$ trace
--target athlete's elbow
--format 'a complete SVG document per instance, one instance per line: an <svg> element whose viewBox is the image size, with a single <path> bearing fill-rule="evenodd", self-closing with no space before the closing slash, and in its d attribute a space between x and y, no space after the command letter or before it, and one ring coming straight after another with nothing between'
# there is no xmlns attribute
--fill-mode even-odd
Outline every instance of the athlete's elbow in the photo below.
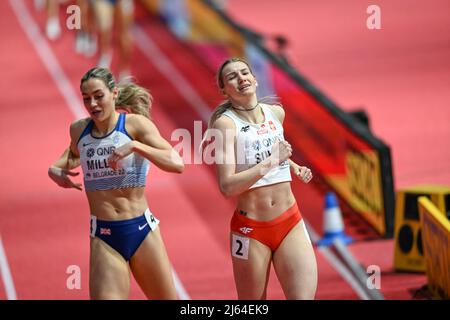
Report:
<svg viewBox="0 0 450 320"><path fill-rule="evenodd" d="M183 164L179 165L180 164L175 164L171 163L173 164L169 164L162 166L158 166L165 171L170 173L174 173L181 174L184 170L184 166Z"/></svg>
<svg viewBox="0 0 450 320"><path fill-rule="evenodd" d="M234 191L231 185L230 184L224 183L220 183L220 191L224 197L225 196L227 198L234 196Z"/></svg>
<svg viewBox="0 0 450 320"><path fill-rule="evenodd" d="M184 164L183 160L180 156L176 151L172 150L171 157L171 161L172 172L177 173L181 173L183 172L185 167Z"/></svg>
<svg viewBox="0 0 450 320"><path fill-rule="evenodd" d="M183 162L182 159L176 159L175 161L171 161L169 165L168 163L169 170L167 170L173 173L177 173L180 174L184 171L184 167L185 167Z"/></svg>
<svg viewBox="0 0 450 320"><path fill-rule="evenodd" d="M175 164L174 168L174 172L177 173L181 174L182 173L183 173L185 167L183 162Z"/></svg>
<svg viewBox="0 0 450 320"><path fill-rule="evenodd" d="M57 174L58 170L62 170L54 165L51 165L48 169L48 175L52 180Z"/></svg>
<svg viewBox="0 0 450 320"><path fill-rule="evenodd" d="M231 193L226 189L224 188L220 188L221 193L224 197L229 198L231 197Z"/></svg>
<svg viewBox="0 0 450 320"><path fill-rule="evenodd" d="M53 166L50 166L48 169L48 175L51 179L53 176L53 169L54 171Z"/></svg>

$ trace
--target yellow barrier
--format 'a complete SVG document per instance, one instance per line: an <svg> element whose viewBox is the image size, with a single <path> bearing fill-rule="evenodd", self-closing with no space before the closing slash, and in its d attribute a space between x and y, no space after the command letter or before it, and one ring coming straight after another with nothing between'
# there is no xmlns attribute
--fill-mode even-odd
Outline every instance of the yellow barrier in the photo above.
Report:
<svg viewBox="0 0 450 320"><path fill-rule="evenodd" d="M423 251L422 233L418 205L418 197L425 196L443 213L450 210L450 187L435 185L421 185L398 190L396 197L395 224L394 241L395 239L394 258L394 266L396 270L403 271L425 272L425 261Z"/></svg>
<svg viewBox="0 0 450 320"><path fill-rule="evenodd" d="M442 212L426 197L419 197L419 209L422 232L422 236L424 247L425 262L429 288L435 297L442 299L450 299L450 222Z"/></svg>

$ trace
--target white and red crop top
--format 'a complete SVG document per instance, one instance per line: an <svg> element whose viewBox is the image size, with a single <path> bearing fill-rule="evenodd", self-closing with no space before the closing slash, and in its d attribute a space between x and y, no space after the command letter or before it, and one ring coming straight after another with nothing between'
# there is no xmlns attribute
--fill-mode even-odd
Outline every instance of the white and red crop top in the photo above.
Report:
<svg viewBox="0 0 450 320"><path fill-rule="evenodd" d="M268 106L260 104L264 115L264 122L260 124L255 124L247 122L238 117L230 108L222 114L227 116L234 121L236 129L236 173L246 170L252 167L270 156L273 145L276 141L284 141L284 131L281 123ZM254 188L288 181L292 181L289 164L287 160L273 168L259 180L249 188Z"/></svg>

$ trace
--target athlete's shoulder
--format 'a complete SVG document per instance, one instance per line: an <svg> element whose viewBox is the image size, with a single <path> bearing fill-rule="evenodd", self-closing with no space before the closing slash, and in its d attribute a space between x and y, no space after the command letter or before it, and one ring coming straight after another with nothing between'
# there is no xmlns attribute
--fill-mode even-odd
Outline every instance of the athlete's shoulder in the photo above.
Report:
<svg viewBox="0 0 450 320"><path fill-rule="evenodd" d="M217 129L226 129L235 128L235 124L233 120L228 116L223 114L219 116L213 124L213 127Z"/></svg>
<svg viewBox="0 0 450 320"><path fill-rule="evenodd" d="M147 123L152 122L150 119L145 116L140 114L129 113L127 114L126 115L126 121L127 125L132 125L132 126L136 125L149 124Z"/></svg>
<svg viewBox="0 0 450 320"><path fill-rule="evenodd" d="M84 130L87 126L90 120L90 118L83 118L85 119L81 119L73 121L70 126L71 147L70 147L72 152L74 152L74 154L78 156L79 155L76 146L75 146Z"/></svg>
<svg viewBox="0 0 450 320"><path fill-rule="evenodd" d="M70 130L71 134L81 134L88 124L90 120L90 118L82 118L84 119L79 119L72 122L70 126Z"/></svg>
<svg viewBox="0 0 450 320"><path fill-rule="evenodd" d="M126 114L125 128L129 136L133 139L137 139L137 137L141 137L144 135L159 135L159 131L155 123L150 119L143 115L137 114Z"/></svg>
<svg viewBox="0 0 450 320"><path fill-rule="evenodd" d="M281 123L283 123L285 116L285 112L283 106L279 103L275 103L277 104L265 104L265 106L267 106L278 119Z"/></svg>
<svg viewBox="0 0 450 320"><path fill-rule="evenodd" d="M146 131L148 130L152 130L157 127L156 126L154 122L150 119L143 115L139 114L126 114L126 118L125 123L126 129L133 137L135 133Z"/></svg>

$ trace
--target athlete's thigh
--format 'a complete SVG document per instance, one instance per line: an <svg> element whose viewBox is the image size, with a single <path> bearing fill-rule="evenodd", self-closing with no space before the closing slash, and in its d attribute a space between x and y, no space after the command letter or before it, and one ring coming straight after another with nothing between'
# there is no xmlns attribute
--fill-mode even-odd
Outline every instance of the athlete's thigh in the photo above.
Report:
<svg viewBox="0 0 450 320"><path fill-rule="evenodd" d="M91 2L94 15L96 22L97 27L101 32L104 31L111 30L113 25L114 13L114 7L106 0L97 0Z"/></svg>
<svg viewBox="0 0 450 320"><path fill-rule="evenodd" d="M284 239L274 254L273 258L274 268L287 299L313 299L315 295L317 284L317 268L314 250L304 224L303 219L294 227Z"/></svg>
<svg viewBox="0 0 450 320"><path fill-rule="evenodd" d="M244 237L238 234L231 232L230 235L230 246L232 259L234 278L238 295L238 299L265 299L267 284L269 278L270 266L272 256L271 249L267 246L252 238Z"/></svg>
<svg viewBox="0 0 450 320"><path fill-rule="evenodd" d="M128 265L124 258L116 251L100 239L96 237L91 239L90 248L90 272L89 276L90 290L90 295L91 299L127 299L129 294L130 282L130 277Z"/></svg>
<svg viewBox="0 0 450 320"><path fill-rule="evenodd" d="M150 232L146 237L130 261L130 267L136 280L141 288L149 299L177 299L177 296L173 280L172 269L165 247L163 240L160 233L159 225L155 230Z"/></svg>
<svg viewBox="0 0 450 320"><path fill-rule="evenodd" d="M117 6L116 4L115 13L115 18L117 19L119 30L122 32L126 31L131 25L134 15L134 8L133 1L131 0L119 0Z"/></svg>

